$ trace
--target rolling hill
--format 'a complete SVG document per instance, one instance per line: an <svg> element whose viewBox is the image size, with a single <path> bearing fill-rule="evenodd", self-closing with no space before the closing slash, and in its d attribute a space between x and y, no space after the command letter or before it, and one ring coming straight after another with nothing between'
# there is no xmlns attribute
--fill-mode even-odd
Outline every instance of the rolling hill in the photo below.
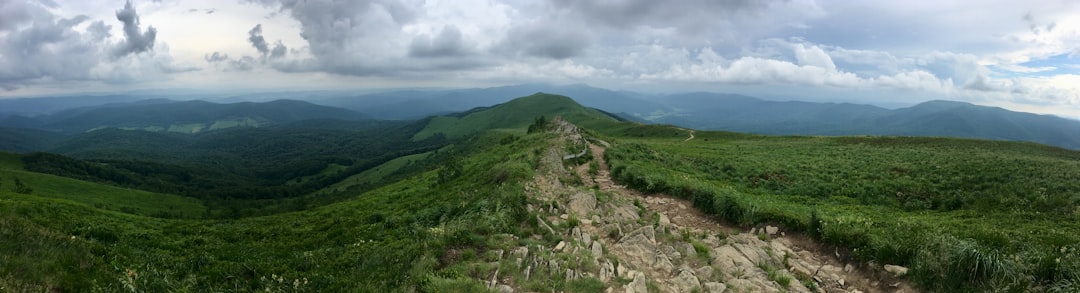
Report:
<svg viewBox="0 0 1080 293"><path fill-rule="evenodd" d="M227 104L220 104L203 101L190 101L146 100L132 103L108 104L67 110L43 117L25 118L39 121L38 128L65 133L79 133L102 128L118 128L165 132L194 133L240 126L257 127L313 119L333 119L354 120L364 118L360 114L343 109L317 105L306 102L290 100L282 100L260 103L246 102ZM29 123L25 121L18 121L24 125ZM15 120L9 116L8 120Z"/></svg>
<svg viewBox="0 0 1080 293"><path fill-rule="evenodd" d="M735 289L749 291L893 291L913 283L935 293L998 290L1075 292L1080 281L1080 220L1079 152L1032 143L949 138L764 136L625 122L563 96L539 93L489 107L414 122L316 121L188 134L112 129L82 133L86 149L70 148L76 156L0 153L0 275L0 289L18 291L458 292L513 291L558 292L603 292L610 289L668 292ZM536 116L560 116L583 129L557 121L559 132L526 132ZM587 136L591 155L564 161L568 142L577 143ZM937 115L964 105L929 104L919 112ZM90 150L111 147L120 160L97 160ZM205 184L212 179L246 184L243 195L227 192L237 186ZM413 141L421 133L446 140ZM322 160L338 156L356 160L352 163Z"/></svg>
<svg viewBox="0 0 1080 293"><path fill-rule="evenodd" d="M745 96L708 93L696 93L665 96L657 100L674 109L673 114L646 119L656 123L668 123L692 128L778 135L875 135L940 136L1002 140L1027 141L1080 150L1080 122L1053 116L1010 111L1001 108L981 106L961 102L945 101L929 101L910 107L891 110L870 105L801 102L795 101L769 101Z"/></svg>
<svg viewBox="0 0 1080 293"><path fill-rule="evenodd" d="M527 127L539 116L559 116L568 121L582 125L593 125L619 122L619 118L595 109L588 108L565 96L541 93L515 99L508 102L490 107L479 108L453 115L433 117L425 128L415 135L413 139L424 139L440 133L450 138L458 138L485 130L498 129L512 130L517 133L524 133Z"/></svg>

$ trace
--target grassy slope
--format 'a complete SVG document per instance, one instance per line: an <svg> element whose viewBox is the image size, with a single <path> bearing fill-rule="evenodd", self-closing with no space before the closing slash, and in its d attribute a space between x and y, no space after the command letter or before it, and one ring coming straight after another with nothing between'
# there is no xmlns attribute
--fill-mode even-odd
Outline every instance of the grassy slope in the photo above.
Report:
<svg viewBox="0 0 1080 293"><path fill-rule="evenodd" d="M380 181L387 176L404 167L412 162L423 160L431 155L432 151L418 154L399 157L382 164L374 168L369 169L355 175L349 177L324 189L325 190L345 190L353 186L367 184L373 184Z"/></svg>
<svg viewBox="0 0 1080 293"><path fill-rule="evenodd" d="M426 128L416 134L413 140L420 140L441 132L450 138L459 138L469 134L491 129L502 129L517 133L522 135L537 116L561 116L567 120L582 126L590 126L614 123L615 119L594 109L584 107L565 96L538 93L533 95L516 99L482 111L476 111L462 117L446 116L434 117Z"/></svg>
<svg viewBox="0 0 1080 293"><path fill-rule="evenodd" d="M64 177L25 171L18 155L0 152L0 189L12 191L15 177L34 190L30 196L62 199L104 209L142 215L193 218L201 217L206 211L206 207L197 199L175 195L155 193L77 180Z"/></svg>
<svg viewBox="0 0 1080 293"><path fill-rule="evenodd" d="M449 164L461 165L461 173L441 177L436 169L372 190L349 200L304 211L233 220L206 220L160 219L112 212L64 200L0 191L0 236L7 240L0 242L0 286L21 291L59 290L64 291L127 291L126 287L141 291L305 291L380 292L442 286L424 291L472 291L482 287L477 277L461 266L449 266L440 259L448 247L473 251L473 247L488 245L495 234L511 230L523 219L525 200L520 183L531 175L537 147L546 139L542 134L508 140L498 135L475 138L458 151L463 156ZM478 261L468 254L464 260ZM477 274L490 274L485 269Z"/></svg>
<svg viewBox="0 0 1080 293"><path fill-rule="evenodd" d="M853 257L912 267L911 277L934 290L959 291L992 288L1049 290L1074 286L1080 281L1080 259L1075 251L1080 240L1080 184L1068 178L1080 178L1080 153L1036 144L935 138L856 137L769 137L710 132L696 132L696 139L688 142L666 131L657 130L641 139L624 132L619 144L608 152L616 179L638 189L688 197L702 210L745 225L763 222L779 222L833 244L852 248ZM818 221L811 221L811 213L817 213Z"/></svg>

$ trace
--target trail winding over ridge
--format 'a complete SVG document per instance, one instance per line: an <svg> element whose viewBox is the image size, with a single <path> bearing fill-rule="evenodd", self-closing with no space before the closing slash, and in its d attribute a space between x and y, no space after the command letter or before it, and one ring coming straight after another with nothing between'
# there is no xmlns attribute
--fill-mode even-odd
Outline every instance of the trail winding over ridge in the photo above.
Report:
<svg viewBox="0 0 1080 293"><path fill-rule="evenodd" d="M538 225L563 238L554 248L538 246L518 247L511 255L520 259L527 274L541 269L571 279L590 277L598 279L607 286L606 292L647 292L651 289L663 292L887 292L917 292L907 283L864 265L845 263L821 246L804 237L786 234L777 227L764 226L746 231L740 228L723 225L693 208L691 202L663 195L645 195L615 183L604 158L605 146L588 143L597 167L591 171L588 163L568 170L563 164L558 146L562 143L554 143L542 159L533 181L525 187L527 194L549 204L529 207L530 211L539 212ZM574 126L559 120L560 141L580 141L581 135ZM566 176L577 176L584 184L564 183Z"/></svg>

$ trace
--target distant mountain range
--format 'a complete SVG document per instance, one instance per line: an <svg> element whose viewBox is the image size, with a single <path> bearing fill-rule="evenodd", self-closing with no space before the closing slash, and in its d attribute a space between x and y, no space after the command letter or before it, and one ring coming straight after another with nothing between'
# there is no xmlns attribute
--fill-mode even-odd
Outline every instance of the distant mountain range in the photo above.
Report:
<svg viewBox="0 0 1080 293"><path fill-rule="evenodd" d="M783 101L768 101L745 96L708 93L695 93L668 96L663 98L664 104L673 109L672 114L646 119L651 122L673 124L691 128L779 135L887 135L910 136L940 136L1002 140L1028 141L1080 150L1080 122L1049 115L1040 115L951 101L929 101L910 107L891 110L869 105Z"/></svg>
<svg viewBox="0 0 1080 293"><path fill-rule="evenodd" d="M369 119L386 120L414 120L436 115L447 115L505 103L515 98L542 92L566 96L587 107L598 109L624 119L647 123L670 124L689 128L777 135L866 135L943 136L986 139L1027 141L1080 150L1080 121L949 101L931 101L905 108L889 109L870 105L767 100L741 95L710 93L689 93L662 95L610 90L582 85L556 85L528 84L501 87L443 90L404 90L367 94L328 91L251 94L217 97L216 101L259 100L277 97L288 97L305 100L284 100L222 104L203 101L176 101L178 95L165 99L141 99L136 96L65 97L0 100L0 129L0 133L6 137L23 137L45 142L57 141L56 133L71 134L102 128L114 128L191 133L240 126L264 126L316 119L345 120ZM471 123L467 118L436 118L443 123ZM12 146L0 145L8 150L23 150Z"/></svg>
<svg viewBox="0 0 1080 293"><path fill-rule="evenodd" d="M226 104L220 104L197 100L189 101L155 100L108 104L64 110L53 114L34 117L14 115L0 119L0 127L37 129L65 133L79 133L102 128L113 128L190 133L241 126L250 126L255 127L315 119L333 119L352 120L364 118L361 114L344 109L291 100L280 100L262 103L245 102Z"/></svg>

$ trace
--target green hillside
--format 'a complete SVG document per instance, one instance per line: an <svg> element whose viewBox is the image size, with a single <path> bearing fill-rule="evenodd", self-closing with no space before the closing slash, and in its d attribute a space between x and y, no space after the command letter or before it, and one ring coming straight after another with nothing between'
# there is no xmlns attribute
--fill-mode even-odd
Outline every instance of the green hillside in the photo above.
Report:
<svg viewBox="0 0 1080 293"><path fill-rule="evenodd" d="M515 138L497 134L477 136L441 153L454 153L456 158L439 165L456 167L452 173L433 168L354 196L349 200L296 212L228 220L162 219L111 212L66 200L12 193L6 181L0 192L0 256L0 286L13 291L129 291L152 292L190 291L207 292L227 291L292 292L302 291L367 292L412 291L474 291L483 286L464 268L442 256L450 250L468 250L461 260L475 262L488 257L475 252L498 241L511 241L506 234L522 228L516 226L526 217L522 182L531 176L536 149L548 138L542 134ZM38 176L43 179L63 180L52 176ZM2 162L18 162L6 156ZM31 185L46 184L35 180ZM32 177L21 171L17 175Z"/></svg>
<svg viewBox="0 0 1080 293"><path fill-rule="evenodd" d="M421 140L440 133L450 138L458 138L485 130L498 129L520 134L525 133L527 127L539 116L561 116L566 120L581 126L592 126L608 124L613 124L619 120L598 110L585 107L566 96L539 93L515 99L505 103L488 108L479 108L458 115L433 117L428 125L414 136L413 140Z"/></svg>
<svg viewBox="0 0 1080 293"><path fill-rule="evenodd" d="M201 201L193 198L118 187L57 176L26 171L24 168L21 155L0 152L0 190L13 191L15 178L33 190L27 196L61 199L102 209L146 216L178 218L200 218L208 211Z"/></svg>
<svg viewBox="0 0 1080 293"><path fill-rule="evenodd" d="M1030 143L923 137L806 137L754 135L622 122L561 95L535 94L492 107L415 123L361 124L313 122L297 125L185 135L111 129L83 134L80 144L66 146L76 157L41 154L0 154L0 291L277 292L483 292L493 273L521 274L522 267L506 253L517 247L540 247L547 257L573 259L571 254L547 254L568 236L553 231L570 231L585 220L568 216L561 222L558 199L539 199L525 194L545 192L532 177L562 165L558 155L542 162L548 148L566 149L553 133L525 131L539 117L559 116L582 127L589 141L611 143L604 153L613 181L646 194L666 194L688 200L702 213L746 229L775 224L791 235L803 235L826 245L828 252L858 266L892 264L911 268L905 278L935 292L1024 291L1074 292L1080 283L1080 161L1080 152ZM518 284L539 292L578 292L568 281L551 274ZM553 186L573 186L598 199L612 197L577 177L555 177ZM647 227L661 224L660 217L645 216L645 206L626 204L642 213L635 221ZM600 272L599 265L576 262L578 271ZM601 173L598 160L582 166L581 172ZM622 227L597 232L616 241ZM601 292L607 284L601 283L580 292ZM632 280L618 277L608 284L628 285ZM692 245L693 254L708 256L710 252ZM725 234L699 236L724 240Z"/></svg>
<svg viewBox="0 0 1080 293"><path fill-rule="evenodd" d="M1076 252L1080 237L1080 169L1080 152L1029 143L942 138L900 137L775 137L699 131L688 141L669 132L646 133L645 137L623 136L606 154L616 181L647 193L664 193L689 199L703 212L748 227L764 224L781 224L823 242L845 248L852 259L910 267L910 278L934 292L967 292L983 290L1073 292L1080 281L1080 256Z"/></svg>

